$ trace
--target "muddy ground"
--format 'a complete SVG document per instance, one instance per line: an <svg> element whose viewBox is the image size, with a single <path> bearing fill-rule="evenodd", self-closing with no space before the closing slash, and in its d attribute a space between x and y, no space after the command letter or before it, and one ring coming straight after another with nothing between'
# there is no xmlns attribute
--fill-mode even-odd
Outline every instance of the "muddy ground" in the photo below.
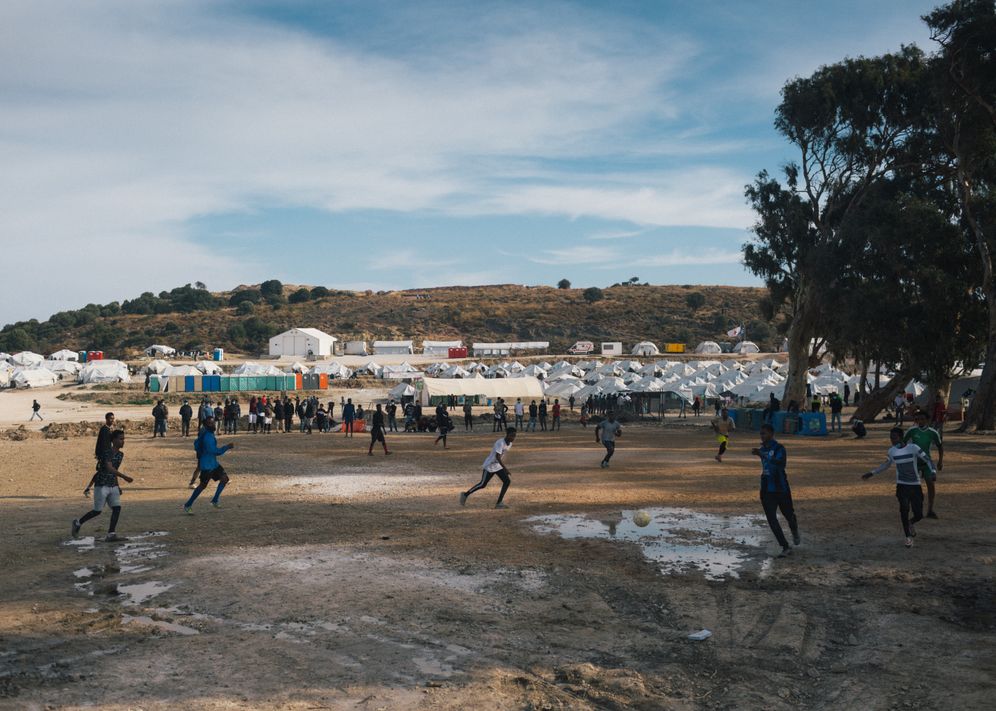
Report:
<svg viewBox="0 0 996 711"><path fill-rule="evenodd" d="M132 539L115 545L85 538L69 546L69 521L90 508L81 491L92 470L92 438L0 440L0 496L4 525L0 587L0 708L205 709L983 709L996 697L996 609L993 574L996 557L996 439L951 434L936 507L941 518L922 522L914 549L903 547L892 480L887 474L862 483L858 475L885 457L887 430L876 426L866 440L788 437L790 474L804 541L789 559L770 559L777 547L759 515L756 462L748 455L756 435L740 434L722 466L713 461L713 437L694 426L628 425L610 469L601 470L592 432L573 425L558 433L523 433L508 458L514 479L506 510L493 510L497 482L460 508L457 493L478 479L482 460L496 435L454 433L445 452L427 435L391 435L392 456L366 454L367 438L336 435L239 435L223 462L233 478L217 511L202 497L190 518L180 512L193 462L191 439L134 437L127 442L124 470L137 478L124 492L120 532ZM631 512L644 509L655 517L648 533L675 523L675 510L755 527L740 540L702 532L640 545ZM648 557L667 553L669 542L736 552L739 562L726 573ZM100 536L109 521L108 513L84 527L83 536ZM556 531L570 523L592 537L565 538ZM710 629L707 641L689 641L689 632Z"/></svg>

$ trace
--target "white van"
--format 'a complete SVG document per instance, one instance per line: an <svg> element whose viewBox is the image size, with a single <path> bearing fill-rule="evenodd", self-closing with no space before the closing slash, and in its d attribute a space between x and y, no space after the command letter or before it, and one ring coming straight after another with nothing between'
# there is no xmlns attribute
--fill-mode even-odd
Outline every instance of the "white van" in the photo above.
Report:
<svg viewBox="0 0 996 711"><path fill-rule="evenodd" d="M568 353L576 355L586 355L594 352L595 348L594 343L589 341L577 341L568 351Z"/></svg>

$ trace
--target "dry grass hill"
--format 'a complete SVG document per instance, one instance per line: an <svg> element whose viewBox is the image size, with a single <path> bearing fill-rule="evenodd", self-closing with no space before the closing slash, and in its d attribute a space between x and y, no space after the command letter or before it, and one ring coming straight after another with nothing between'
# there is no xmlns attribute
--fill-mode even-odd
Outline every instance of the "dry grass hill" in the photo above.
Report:
<svg viewBox="0 0 996 711"><path fill-rule="evenodd" d="M474 341L550 340L552 353L562 353L577 340L615 340L629 347L639 341L697 343L702 340L731 341L724 333L735 324L746 324L751 338L763 346L777 347L781 340L776 324L763 317L764 289L747 287L650 285L628 284L602 289L582 289L511 285L452 287L383 292L350 292L283 284L273 281L256 286L241 286L230 292L212 293L188 285L159 295L145 294L135 300L55 314L47 321L9 324L0 331L0 350L11 352L28 348L45 353L61 348L104 350L109 357L133 357L151 343L164 343L183 350L221 347L232 353L265 354L267 337L293 326L317 327L344 340L404 339L462 339L468 344Z"/></svg>

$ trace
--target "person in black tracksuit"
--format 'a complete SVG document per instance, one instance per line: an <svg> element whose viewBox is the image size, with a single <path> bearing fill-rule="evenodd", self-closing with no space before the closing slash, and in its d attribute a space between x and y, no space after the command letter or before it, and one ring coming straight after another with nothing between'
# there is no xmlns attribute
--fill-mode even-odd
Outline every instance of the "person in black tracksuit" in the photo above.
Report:
<svg viewBox="0 0 996 711"><path fill-rule="evenodd" d="M786 471L787 454L784 446L774 440L774 427L766 423L760 427L761 447L752 449L752 454L760 457L762 468L760 487L760 498L764 512L770 527L782 549L780 558L792 552L776 515L779 509L789 525L795 546L800 545L801 539Z"/></svg>

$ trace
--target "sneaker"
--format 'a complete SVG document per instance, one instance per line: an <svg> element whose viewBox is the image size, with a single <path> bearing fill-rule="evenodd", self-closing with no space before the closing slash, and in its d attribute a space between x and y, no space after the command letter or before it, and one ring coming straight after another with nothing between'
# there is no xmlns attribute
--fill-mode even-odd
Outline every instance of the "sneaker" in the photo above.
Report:
<svg viewBox="0 0 996 711"><path fill-rule="evenodd" d="M110 532L106 534L104 540L107 542L112 542L120 540L115 532Z"/></svg>
<svg viewBox="0 0 996 711"><path fill-rule="evenodd" d="M722 460L720 455L717 455L714 457L715 461L722 463Z"/></svg>
<svg viewBox="0 0 996 711"><path fill-rule="evenodd" d="M81 522L77 519L73 519L71 526L71 535L73 539L77 538L81 527Z"/></svg>
<svg viewBox="0 0 996 711"><path fill-rule="evenodd" d="M368 451L368 456L373 456L373 452L372 451Z"/></svg>
<svg viewBox="0 0 996 711"><path fill-rule="evenodd" d="M607 463L605 461L601 461L600 464L600 468L604 468L603 469L607 467Z"/></svg>
<svg viewBox="0 0 996 711"><path fill-rule="evenodd" d="M509 508L507 504L502 503L499 503L495 505L496 510L497 509L505 509Z"/></svg>
<svg viewBox="0 0 996 711"><path fill-rule="evenodd" d="M909 548L913 547L914 543L913 538L908 536L905 540L905 545L908 549Z"/></svg>
<svg viewBox="0 0 996 711"><path fill-rule="evenodd" d="M194 515L193 510L192 512L192 507L188 506L184 506L183 508L183 512L187 515Z"/></svg>
<svg viewBox="0 0 996 711"><path fill-rule="evenodd" d="M459 499L460 505L465 507L468 496L469 495L465 493L461 493Z"/></svg>
<svg viewBox="0 0 996 711"><path fill-rule="evenodd" d="M779 558L783 558L788 556L792 554L791 548L785 546L777 556Z"/></svg>
<svg viewBox="0 0 996 711"><path fill-rule="evenodd" d="M799 530L792 531L793 544L797 546L801 545L801 536Z"/></svg>
<svg viewBox="0 0 996 711"><path fill-rule="evenodd" d="M215 501L211 501L211 505L216 509L218 509L222 508L220 502Z"/></svg>
<svg viewBox="0 0 996 711"><path fill-rule="evenodd" d="M931 510L926 514L926 518L937 519L939 519L938 518L937 514L933 511Z"/></svg>

